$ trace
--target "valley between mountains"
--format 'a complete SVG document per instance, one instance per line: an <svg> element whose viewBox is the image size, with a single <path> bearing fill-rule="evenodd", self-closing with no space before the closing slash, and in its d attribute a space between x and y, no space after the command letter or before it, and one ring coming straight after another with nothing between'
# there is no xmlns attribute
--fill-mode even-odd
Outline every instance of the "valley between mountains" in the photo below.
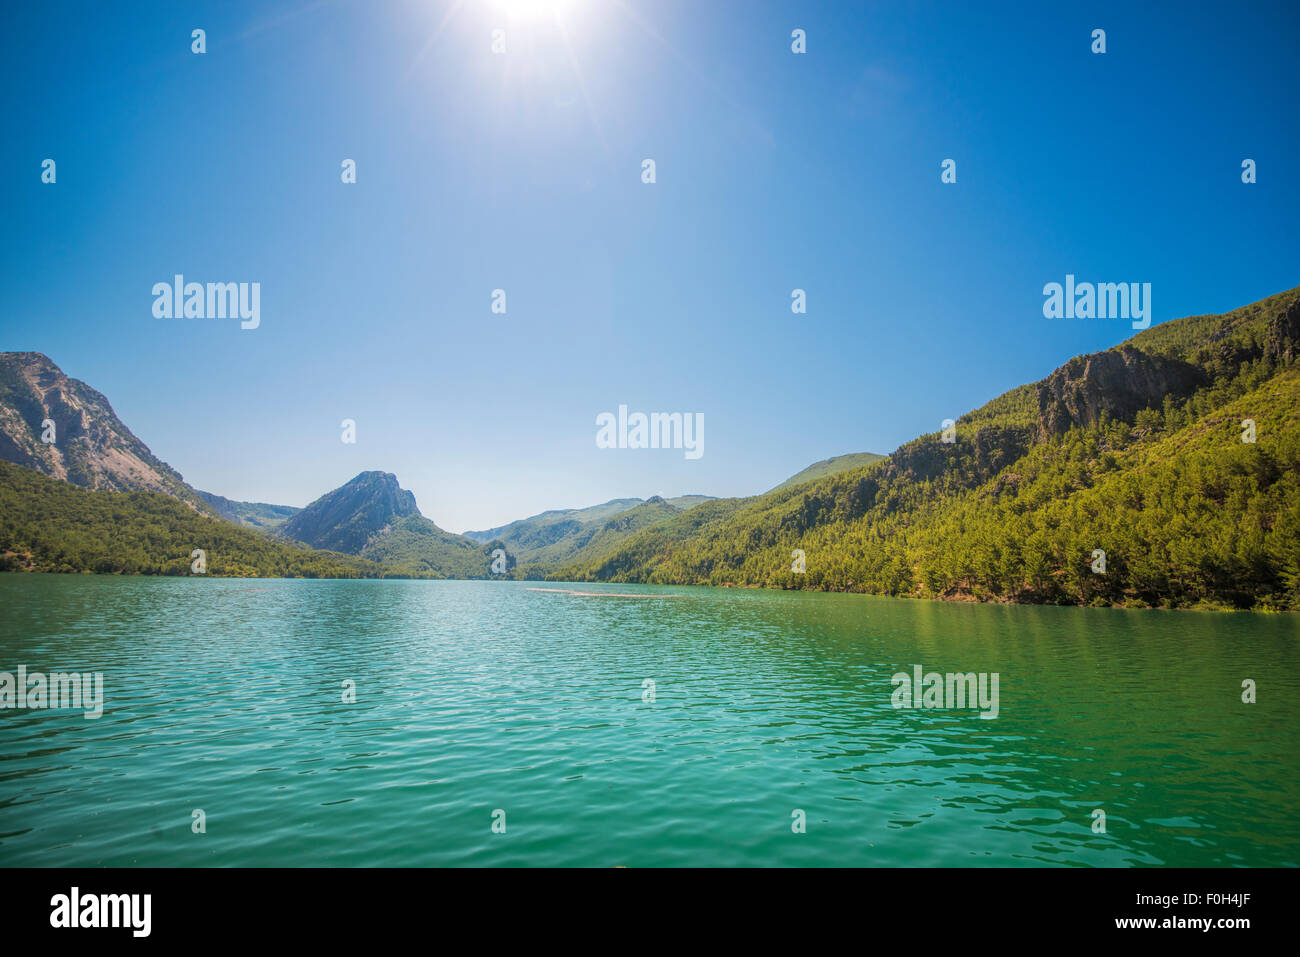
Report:
<svg viewBox="0 0 1300 957"><path fill-rule="evenodd" d="M923 434L887 455L849 453L814 464L767 492L744 498L618 498L592 507L549 511L487 530L453 534L429 520L393 474L367 470L303 508L232 500L191 486L119 420L105 395L66 374L40 352L0 352L0 571L189 576L193 549L204 549L208 576L486 578L796 588L958 600L1125 606L1300 610L1300 291L1292 289L1225 314L1187 317L1155 325L1110 350L1070 359L1044 379L1011 389L958 419L954 435ZM506 558L500 575L492 571L493 554Z"/></svg>

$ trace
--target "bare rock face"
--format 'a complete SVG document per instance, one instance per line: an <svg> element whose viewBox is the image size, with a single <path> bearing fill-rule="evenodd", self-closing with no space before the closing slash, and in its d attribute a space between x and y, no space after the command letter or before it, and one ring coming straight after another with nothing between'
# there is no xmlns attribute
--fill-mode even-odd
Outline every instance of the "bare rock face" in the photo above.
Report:
<svg viewBox="0 0 1300 957"><path fill-rule="evenodd" d="M187 485L180 474L159 459L119 420L105 396L81 381L67 377L46 355L33 352L0 353L0 458L87 489L118 491L153 491L171 495L204 512L211 512L194 489Z"/></svg>
<svg viewBox="0 0 1300 957"><path fill-rule="evenodd" d="M375 537L384 535L405 518L420 515L413 493L401 488L395 475L379 471L365 471L344 485L327 493L288 519L280 528L280 534L312 546L359 555Z"/></svg>
<svg viewBox="0 0 1300 957"><path fill-rule="evenodd" d="M1204 373L1195 366L1178 360L1149 355L1129 346L1075 358L1038 385L1039 425L1039 442L1064 434L1071 426L1096 426L1104 412L1114 419L1129 421L1143 408L1161 406L1166 396L1186 397L1205 381Z"/></svg>

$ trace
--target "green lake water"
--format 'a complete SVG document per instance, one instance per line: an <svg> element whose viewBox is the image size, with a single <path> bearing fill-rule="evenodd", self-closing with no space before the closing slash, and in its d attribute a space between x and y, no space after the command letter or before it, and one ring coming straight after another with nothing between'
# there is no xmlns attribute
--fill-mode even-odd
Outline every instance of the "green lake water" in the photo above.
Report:
<svg viewBox="0 0 1300 957"><path fill-rule="evenodd" d="M0 710L0 866L410 865L1256 866L1299 865L1300 619L1292 616L946 604L851 595L641 586L531 584L611 594L597 597L531 590L530 583L175 579L0 574L0 672L103 672L105 713L93 721L72 710ZM892 675L920 664L926 671L999 673L999 716L989 721L971 709L894 709ZM1243 679L1257 682L1258 703L1241 702ZM193 810L205 811L207 833L192 833ZM1106 834L1093 833L1093 809L1106 812ZM806 817L806 834L792 831L795 810ZM505 833L493 833L494 811L504 811ZM356 703L343 702L347 680L355 683Z"/></svg>

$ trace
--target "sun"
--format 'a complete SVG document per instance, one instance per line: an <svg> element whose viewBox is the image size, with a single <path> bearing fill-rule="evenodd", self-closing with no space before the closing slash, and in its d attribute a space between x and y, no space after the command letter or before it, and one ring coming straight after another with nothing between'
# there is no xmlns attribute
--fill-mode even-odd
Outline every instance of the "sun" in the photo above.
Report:
<svg viewBox="0 0 1300 957"><path fill-rule="evenodd" d="M530 20L549 18L557 18L563 15L576 5L577 0L488 0L490 5L503 12L511 19Z"/></svg>

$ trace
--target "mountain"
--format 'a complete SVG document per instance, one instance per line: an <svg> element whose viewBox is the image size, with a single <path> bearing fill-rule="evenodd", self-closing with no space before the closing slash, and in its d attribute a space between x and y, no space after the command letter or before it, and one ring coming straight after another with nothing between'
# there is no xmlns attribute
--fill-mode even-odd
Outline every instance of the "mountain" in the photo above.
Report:
<svg viewBox="0 0 1300 957"><path fill-rule="evenodd" d="M432 577L486 578L490 576L490 550L485 544L445 531L420 514L413 493L401 488L395 475L379 471L366 471L290 516L276 530L278 536L299 541L314 548L338 551L381 563L395 573Z"/></svg>
<svg viewBox="0 0 1300 957"><path fill-rule="evenodd" d="M519 562L513 577L529 579L542 579L558 565L593 561L616 550L620 545L641 530L678 515L688 513L694 506L679 506L659 496L652 497L618 513L605 521L586 525L580 534L568 537L552 546L535 550L511 545L508 540L501 540Z"/></svg>
<svg viewBox="0 0 1300 957"><path fill-rule="evenodd" d="M44 354L32 352L0 353L0 458L85 489L116 491L151 491L170 495L205 515L217 514L200 493L185 482L180 474L158 458L119 420L106 397L83 382L68 377Z"/></svg>
<svg viewBox="0 0 1300 957"><path fill-rule="evenodd" d="M963 600L1105 605L1300 610L1300 289L1292 289L1225 314L1187 317L1159 324L1108 350L1071 359L1042 380L1014 388L958 419L954 441L932 433L903 444L884 461L864 453L820 462L766 494L739 499L619 499L588 509L553 511L468 537L448 533L420 514L413 496L389 473L365 472L301 510L228 500L192 489L120 424L104 397L33 352L0 355L0 552L0 569L186 574L192 548L208 550L209 574L487 578L494 549L505 549L509 577L820 589ZM45 418L55 422L54 445L40 441ZM272 525L274 537L232 523Z"/></svg>
<svg viewBox="0 0 1300 957"><path fill-rule="evenodd" d="M508 540L524 547L541 547L553 543L575 527L606 521L614 515L643 502L640 498L621 498L585 508L562 509L550 510L491 529L480 531L464 531L463 536L485 543L494 539Z"/></svg>
<svg viewBox="0 0 1300 957"><path fill-rule="evenodd" d="M300 511L298 507L234 501L218 495L200 490L196 490L198 495L223 518L248 527L268 530L276 528L293 515Z"/></svg>
<svg viewBox="0 0 1300 957"><path fill-rule="evenodd" d="M492 550L500 543L491 542L484 545L443 530L427 518L417 514L400 519L370 540L360 554L367 559L382 564L390 574L414 577L480 579L496 577L490 571ZM507 551L507 569L514 566L514 557Z"/></svg>
<svg viewBox="0 0 1300 957"><path fill-rule="evenodd" d="M566 560L576 555L593 541L608 542L613 535L641 527L647 515L661 515L663 505L667 505L669 513L687 510L712 498L701 495L685 495L667 499L655 496L648 500L633 498L616 499L594 506L576 509L551 510L486 531L466 531L465 536L480 542L499 541L521 563L534 563ZM651 503L652 509L638 511L634 518L615 521L616 517Z"/></svg>
<svg viewBox="0 0 1300 957"><path fill-rule="evenodd" d="M380 534L396 520L419 513L414 496L411 492L401 489L395 476L381 471L367 471L361 473L344 485L323 495L285 521L280 527L280 534L318 548L331 549L353 554L360 553L373 536Z"/></svg>
<svg viewBox="0 0 1300 957"><path fill-rule="evenodd" d="M43 353L0 353L0 459L75 487L104 493L110 497L68 497L42 484L22 481L22 470L6 469L2 478L16 483L12 500L49 517L52 524L45 534L29 522L21 526L23 551L50 557L17 566L86 571L78 556L92 556L94 568L172 573L174 534L159 532L158 522L173 530L177 527L171 512L148 500L123 497L125 493L156 493L171 497L197 516L279 535L280 545L252 547L246 538L226 539L204 530L205 540L222 540L227 561L210 563L210 574L257 574L259 569L316 569L322 574L384 574L437 577L487 577L490 549L442 530L419 514L414 497L385 472L367 472L304 509L261 503L238 502L190 487L179 473L157 457L120 421L106 397L81 381L68 377ZM367 558L338 565L338 555L315 562L303 558L302 545ZM85 527L105 531L105 542L117 541L120 546L92 545L84 536ZM89 510L79 526L69 511L78 507ZM105 513L118 517L121 529L102 523ZM75 553L59 550L69 541L78 543ZM199 533L182 524L190 538ZM138 542L143 527L153 530Z"/></svg>
<svg viewBox="0 0 1300 957"><path fill-rule="evenodd" d="M615 540L639 529L653 520L688 510L711 498L703 495L688 495L667 499L655 495L650 499L624 498L581 509L551 510L489 530L464 532L465 536L480 542L499 542L520 564L519 576L540 572L538 567L546 563L572 561L607 550Z"/></svg>
<svg viewBox="0 0 1300 957"><path fill-rule="evenodd" d="M777 491L846 471L873 464L886 458L886 456L874 453L866 452L862 453L850 453L826 459L813 464L790 477L771 491Z"/></svg>
<svg viewBox="0 0 1300 957"><path fill-rule="evenodd" d="M680 510L687 510L705 502L713 500L716 496L710 496L698 494L689 494L664 499L668 504Z"/></svg>
<svg viewBox="0 0 1300 957"><path fill-rule="evenodd" d="M645 527L606 554L553 568L547 576L557 580L758 585L971 600L1179 607L1189 606L1300 610L1300 289L1293 289L1223 315L1186 317L1154 327L1107 351L1072 359L1043 380L1011 390L958 420L954 443L932 433L900 446L887 460L746 499L720 499ZM794 550L803 550L807 571L794 571Z"/></svg>
<svg viewBox="0 0 1300 957"><path fill-rule="evenodd" d="M293 507L234 501L191 487L177 471L161 460L120 421L106 397L83 382L66 376L46 355L33 352L0 353L0 458L85 489L112 491L152 491L170 495L202 513L254 528L273 528L296 511Z"/></svg>
<svg viewBox="0 0 1300 957"><path fill-rule="evenodd" d="M175 575L192 575L193 550L203 549L208 576L347 578L382 576L385 572L381 566L354 556L308 550L200 513L170 495L154 492L122 492L85 490L18 465L0 461L0 571L84 572Z"/></svg>

